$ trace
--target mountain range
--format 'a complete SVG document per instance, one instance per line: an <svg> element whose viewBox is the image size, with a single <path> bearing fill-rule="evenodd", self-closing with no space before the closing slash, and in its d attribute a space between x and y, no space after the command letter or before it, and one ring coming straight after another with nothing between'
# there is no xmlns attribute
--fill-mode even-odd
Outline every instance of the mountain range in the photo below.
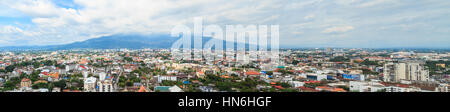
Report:
<svg viewBox="0 0 450 112"><path fill-rule="evenodd" d="M126 48L131 49L154 48L169 48L181 37L173 37L169 35L160 34L154 35L128 35L123 34L117 35L106 36L95 38L89 39L84 41L76 42L68 44L60 45L37 46L14 46L0 47L0 50L59 50L82 49L115 49ZM202 37L203 44L214 38L208 37ZM225 40L223 44L226 45ZM246 44L247 47L250 44ZM235 43L235 47L236 45L238 43Z"/></svg>

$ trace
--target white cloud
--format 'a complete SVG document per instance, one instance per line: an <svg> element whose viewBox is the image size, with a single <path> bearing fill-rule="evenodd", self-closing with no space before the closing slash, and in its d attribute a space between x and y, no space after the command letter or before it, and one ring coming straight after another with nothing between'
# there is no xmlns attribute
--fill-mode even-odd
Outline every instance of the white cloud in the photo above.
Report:
<svg viewBox="0 0 450 112"><path fill-rule="evenodd" d="M13 15L11 11L19 11L15 14L25 14L33 23L22 23L29 25L5 24L0 25L11 25L22 30L22 33L7 33L0 34L1 41L9 41L10 45L21 44L34 44L41 45L70 43L76 41L80 41L100 36L125 33L138 33L142 34L161 33L169 33L173 26L181 24L192 25L193 17L203 17L204 25L216 24L220 26L241 24L246 25L280 25L280 33L281 41L286 41L286 44L298 45L300 43L289 39L300 38L307 40L301 42L315 45L314 42L323 41L324 38L315 38L322 36L336 36L322 34L348 34L349 38L369 35L380 37L392 37L378 33L374 34L374 30L379 31L389 31L383 34L389 34L393 32L400 32L404 35L415 34L419 32L440 35L446 35L450 30L446 24L449 18L450 2L445 0L408 2L380 0L306 0L281 0L277 1L271 0L130 0L77 0L64 5L69 7L60 7L61 3L54 3L54 0L0 0L0 10L0 16ZM345 33L356 29L357 27L359 32ZM10 29L4 31L15 31ZM31 41L29 43L21 41ZM389 3L396 3L387 5Z"/></svg>
<svg viewBox="0 0 450 112"><path fill-rule="evenodd" d="M367 1L358 5L358 7L369 7L381 4L396 1L394 0L369 0L371 1Z"/></svg>
<svg viewBox="0 0 450 112"><path fill-rule="evenodd" d="M17 27L9 25L5 26L3 26L0 31L0 33L4 34L15 33L22 33L23 31L23 30Z"/></svg>
<svg viewBox="0 0 450 112"><path fill-rule="evenodd" d="M333 27L325 29L323 32L324 33L342 33L350 31L354 29L354 27L352 26L336 26L338 27Z"/></svg>
<svg viewBox="0 0 450 112"><path fill-rule="evenodd" d="M315 14L311 14L304 17L305 20L309 20L315 18L316 17Z"/></svg>
<svg viewBox="0 0 450 112"><path fill-rule="evenodd" d="M73 2L84 8L78 10L62 8L56 6L48 0L35 0L35 1L16 3L14 7L34 17L32 21L37 24L42 28L67 28L88 33L121 33L136 32L140 33L157 32L167 32L174 26L180 24L185 24L191 22L193 17L202 16L208 21L216 22L227 21L269 21L279 18L275 15L268 17L255 16L249 18L249 15L261 13L265 13L263 9L274 5L266 1L258 2L253 2L254 6L248 7L237 5L238 1L227 1L211 0L213 1L199 0L186 1L184 0L135 0L131 1L127 0L76 0ZM203 6L214 6L212 7L202 7Z"/></svg>
<svg viewBox="0 0 450 112"><path fill-rule="evenodd" d="M64 8L59 8L54 5L50 0L20 0L14 1L16 0L10 1L12 0L6 0L10 2L7 3L7 5L24 13L31 16L36 17L51 17L56 16L61 13L65 10L61 10Z"/></svg>
<svg viewBox="0 0 450 112"><path fill-rule="evenodd" d="M77 9L60 7L50 0L7 0L0 2L15 10L22 12L31 18L31 21L35 24L33 28L27 28L27 33L24 33L20 36L34 36L30 38L40 38L32 44L51 44L56 43L61 44L84 40L101 35L106 35L126 33L138 33L142 34L161 33L169 33L172 28L176 25L183 24L192 24L194 17L203 17L206 24L246 24L250 22L255 23L263 23L277 20L280 16L267 12L282 6L270 1L234 1L212 0L143 0L74 0L73 3L81 8Z"/></svg>

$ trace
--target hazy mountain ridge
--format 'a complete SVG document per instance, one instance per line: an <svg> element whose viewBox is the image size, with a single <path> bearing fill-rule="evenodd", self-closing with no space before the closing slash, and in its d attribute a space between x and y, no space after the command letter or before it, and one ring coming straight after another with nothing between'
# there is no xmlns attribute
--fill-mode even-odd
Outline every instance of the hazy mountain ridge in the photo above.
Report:
<svg viewBox="0 0 450 112"><path fill-rule="evenodd" d="M173 42L174 42L179 39L178 38L169 36L170 35L113 35L109 36L105 36L97 38L89 39L84 41L61 45L36 46L14 46L0 47L1 50L58 50L79 49L108 49L127 48L131 49L150 48L169 48Z"/></svg>
<svg viewBox="0 0 450 112"><path fill-rule="evenodd" d="M81 49L115 49L126 48L131 49L154 48L171 48L172 44L176 42L181 37L174 37L167 35L162 34L160 35L117 35L105 36L97 38L89 39L84 41L61 45L36 46L14 46L0 47L0 50L60 50ZM214 38L208 37L203 37L202 42L204 44ZM226 44L226 41L223 41L224 48ZM237 44L235 43L235 49ZM245 45L248 46L248 44ZM193 48L193 43L192 45ZM193 38L192 41L193 42Z"/></svg>

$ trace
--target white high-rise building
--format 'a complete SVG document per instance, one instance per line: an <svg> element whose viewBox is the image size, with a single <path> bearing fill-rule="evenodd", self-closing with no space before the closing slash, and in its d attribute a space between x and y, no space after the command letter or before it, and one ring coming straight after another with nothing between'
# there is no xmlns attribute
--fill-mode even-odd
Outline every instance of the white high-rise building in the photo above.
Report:
<svg viewBox="0 0 450 112"><path fill-rule="evenodd" d="M115 90L113 85L112 80L108 79L109 80L98 81L97 86L98 84L98 92L114 92L114 90Z"/></svg>
<svg viewBox="0 0 450 112"><path fill-rule="evenodd" d="M104 81L106 78L106 76L107 74L103 72L102 72L100 73L99 74L99 79L100 81Z"/></svg>
<svg viewBox="0 0 450 112"><path fill-rule="evenodd" d="M83 71L82 72L83 78L86 79L88 77L89 73L89 72L85 70Z"/></svg>
<svg viewBox="0 0 450 112"><path fill-rule="evenodd" d="M88 77L90 78L86 78L84 82L84 91L87 92L96 92L96 84L97 78L93 77Z"/></svg>
<svg viewBox="0 0 450 112"><path fill-rule="evenodd" d="M423 62L411 61L407 61L409 62L388 63L387 62L384 66L384 77L383 77L385 82L399 82L403 80L410 81L428 81L429 79L429 71L424 69Z"/></svg>

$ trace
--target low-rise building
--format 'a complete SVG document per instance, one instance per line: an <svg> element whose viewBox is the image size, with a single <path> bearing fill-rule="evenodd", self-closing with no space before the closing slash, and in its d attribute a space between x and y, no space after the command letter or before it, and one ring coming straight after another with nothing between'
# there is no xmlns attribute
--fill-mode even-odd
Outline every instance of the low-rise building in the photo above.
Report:
<svg viewBox="0 0 450 112"><path fill-rule="evenodd" d="M154 91L157 92L184 92L182 89L175 85L176 86L158 86L154 87Z"/></svg>
<svg viewBox="0 0 450 112"><path fill-rule="evenodd" d="M449 86L448 84L439 84L439 86L435 88L437 89L434 91L439 92L449 92L449 88L448 90Z"/></svg>
<svg viewBox="0 0 450 112"><path fill-rule="evenodd" d="M290 81L289 84L293 87L297 88L298 87L304 86L305 83L304 82L296 81Z"/></svg>
<svg viewBox="0 0 450 112"><path fill-rule="evenodd" d="M350 91L355 92L379 92L384 91L385 87L384 85L378 82L371 81L371 82L354 81L350 81L349 83L349 87Z"/></svg>
<svg viewBox="0 0 450 112"><path fill-rule="evenodd" d="M160 83L165 80L172 81L177 81L177 76L171 75L162 75L164 76L158 75L157 78L158 78L158 82Z"/></svg>
<svg viewBox="0 0 450 112"><path fill-rule="evenodd" d="M32 85L32 84L31 80L27 78L24 78L22 79L20 84L22 88L25 87L31 87Z"/></svg>

